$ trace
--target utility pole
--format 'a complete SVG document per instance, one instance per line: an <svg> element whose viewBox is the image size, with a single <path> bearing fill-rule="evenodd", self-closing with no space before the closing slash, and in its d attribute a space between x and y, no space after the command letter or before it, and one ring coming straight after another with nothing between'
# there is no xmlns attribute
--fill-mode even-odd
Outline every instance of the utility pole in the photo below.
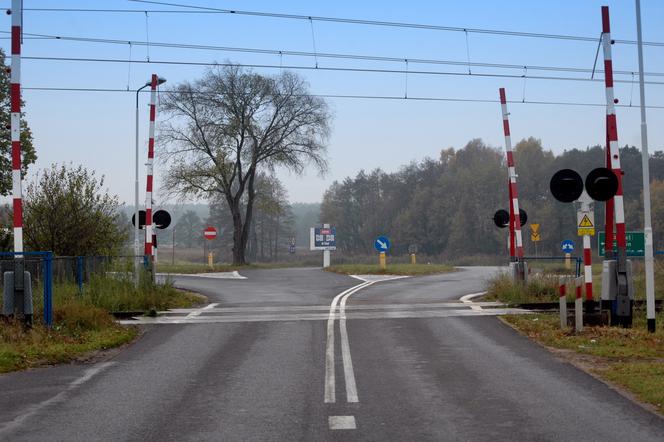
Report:
<svg viewBox="0 0 664 442"><path fill-rule="evenodd" d="M656 329L654 277L653 235L651 221L651 209L648 144L647 133L645 98L644 73L643 51L642 30L640 0L636 0L637 43L638 51L641 127L642 157L643 183L644 223L645 247L645 277L647 312L647 326L649 331L654 333Z"/></svg>

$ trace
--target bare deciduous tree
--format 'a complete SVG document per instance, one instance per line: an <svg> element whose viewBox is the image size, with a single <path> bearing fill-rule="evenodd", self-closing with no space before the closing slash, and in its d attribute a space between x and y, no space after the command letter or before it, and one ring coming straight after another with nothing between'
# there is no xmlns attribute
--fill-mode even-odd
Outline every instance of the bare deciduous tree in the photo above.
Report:
<svg viewBox="0 0 664 442"><path fill-rule="evenodd" d="M326 169L325 145L329 132L330 113L324 100L310 94L306 82L299 76L291 72L284 72L274 77L267 77L235 66L216 67L207 71L203 78L193 82L184 82L168 92L160 105L169 116L160 131L165 147L164 158L171 163L165 181L166 188L183 196L208 197L219 195L226 201L233 220L233 264L246 264L245 252L248 241L256 191L255 178L259 169L272 170L279 166L300 174L309 163L322 172Z"/></svg>

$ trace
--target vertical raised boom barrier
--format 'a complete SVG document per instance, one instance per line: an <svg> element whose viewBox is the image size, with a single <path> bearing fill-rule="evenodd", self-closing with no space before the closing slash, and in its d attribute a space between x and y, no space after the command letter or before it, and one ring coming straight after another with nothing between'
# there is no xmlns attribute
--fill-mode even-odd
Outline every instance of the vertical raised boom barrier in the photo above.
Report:
<svg viewBox="0 0 664 442"><path fill-rule="evenodd" d="M622 178L623 173L621 168L616 118L612 56L612 46L613 42L611 38L609 10L608 6L602 6L601 10L602 20L602 44L604 60L606 107L607 139L607 167L613 171L618 181L618 189L613 199L613 214L616 230L617 252L615 259L615 270L610 269L611 265L604 265L603 278L611 279L615 278L615 299L612 295L608 296L613 300L612 311L612 323L631 327L633 305L629 295L632 289L626 256L626 236ZM612 248L613 243L608 236L613 227L609 225L609 217L607 213L606 244L608 248ZM613 285L608 281L603 282L603 299L607 296L606 289ZM607 204L608 213L611 204Z"/></svg>
<svg viewBox="0 0 664 442"><path fill-rule="evenodd" d="M518 200L518 196L515 165L512 148L511 137L509 122L509 114L507 108L507 104L505 88L500 88L499 93L502 113L506 155L508 172L508 192L510 200L510 257L513 262L519 262L514 270L517 279L525 280L526 276L525 265L521 261L524 259L520 216Z"/></svg>
<svg viewBox="0 0 664 442"><path fill-rule="evenodd" d="M150 109L149 114L149 136L148 147L147 170L146 197L146 210L145 233L145 249L144 253L148 264L149 271L154 275L153 266L153 229L152 204L153 182L154 144L156 109L156 92L158 77L156 74L152 74L151 81Z"/></svg>

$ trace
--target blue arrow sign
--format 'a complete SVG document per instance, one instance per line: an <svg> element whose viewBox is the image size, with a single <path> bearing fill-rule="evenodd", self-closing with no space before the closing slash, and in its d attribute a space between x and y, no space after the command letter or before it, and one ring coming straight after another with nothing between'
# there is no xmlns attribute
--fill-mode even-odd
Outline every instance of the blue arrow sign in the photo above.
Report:
<svg viewBox="0 0 664 442"><path fill-rule="evenodd" d="M565 240L561 242L561 250L565 253L569 253L573 252L574 248L574 242L571 240Z"/></svg>
<svg viewBox="0 0 664 442"><path fill-rule="evenodd" d="M379 252L386 252L390 247L390 241L388 237L384 236L380 236L375 239L374 244L375 249Z"/></svg>

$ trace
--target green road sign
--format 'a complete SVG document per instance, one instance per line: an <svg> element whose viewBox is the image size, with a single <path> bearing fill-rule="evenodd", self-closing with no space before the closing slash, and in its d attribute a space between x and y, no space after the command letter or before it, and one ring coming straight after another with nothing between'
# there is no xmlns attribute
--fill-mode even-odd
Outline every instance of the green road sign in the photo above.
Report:
<svg viewBox="0 0 664 442"><path fill-rule="evenodd" d="M626 240L627 256L644 256L645 252L645 239L644 232L626 232ZM605 232L598 232L598 248L600 256L604 256L605 246ZM615 254L617 251L617 241L614 239L613 249Z"/></svg>

